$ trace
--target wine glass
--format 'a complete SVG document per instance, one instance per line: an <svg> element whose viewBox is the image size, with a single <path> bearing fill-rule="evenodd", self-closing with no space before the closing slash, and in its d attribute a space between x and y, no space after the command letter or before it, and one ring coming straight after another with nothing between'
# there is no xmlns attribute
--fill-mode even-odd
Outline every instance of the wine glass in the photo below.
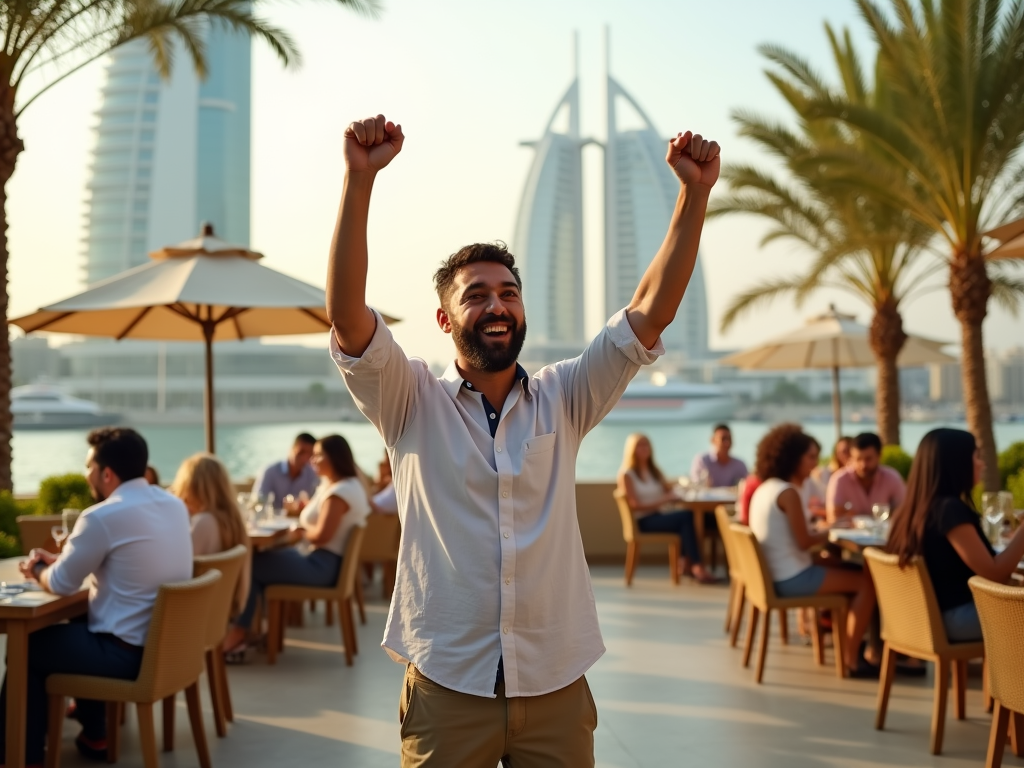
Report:
<svg viewBox="0 0 1024 768"><path fill-rule="evenodd" d="M1000 525L1004 518L1004 512L1001 506L998 493L991 492L983 494L982 499L983 515L985 520L988 524L988 535L990 542L997 543L1000 533Z"/></svg>
<svg viewBox="0 0 1024 768"><path fill-rule="evenodd" d="M69 532L65 525L61 524L62 525L53 525L51 528L51 534L57 546L58 552L61 551L63 542L67 539Z"/></svg>

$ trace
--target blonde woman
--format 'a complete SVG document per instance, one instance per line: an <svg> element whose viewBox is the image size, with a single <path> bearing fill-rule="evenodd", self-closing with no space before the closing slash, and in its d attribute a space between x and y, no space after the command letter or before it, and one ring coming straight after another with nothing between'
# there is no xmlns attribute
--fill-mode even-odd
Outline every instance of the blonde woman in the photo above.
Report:
<svg viewBox="0 0 1024 768"><path fill-rule="evenodd" d="M250 546L245 523L237 504L234 490L224 465L213 455L202 453L189 457L182 463L169 490L184 502L189 512L194 556L214 554L228 550L239 544ZM233 612L238 613L246 602L249 593L251 574L251 558L246 558L246 563L239 581Z"/></svg>
<svg viewBox="0 0 1024 768"><path fill-rule="evenodd" d="M693 577L700 583L713 583L717 581L702 565L700 551L695 529L693 511L684 508L683 500L672 491L673 485L666 480L653 458L653 450L649 439L644 435L638 433L629 436L625 444L623 464L618 477L618 488L624 495L642 533L677 533L680 539L682 556L678 568L683 573L690 566Z"/></svg>

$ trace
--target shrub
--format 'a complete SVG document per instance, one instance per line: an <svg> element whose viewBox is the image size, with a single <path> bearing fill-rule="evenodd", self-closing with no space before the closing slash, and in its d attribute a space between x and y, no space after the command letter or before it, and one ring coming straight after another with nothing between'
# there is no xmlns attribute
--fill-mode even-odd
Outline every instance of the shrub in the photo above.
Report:
<svg viewBox="0 0 1024 768"><path fill-rule="evenodd" d="M22 556L22 548L19 539L6 533L0 533L0 558L12 558Z"/></svg>
<svg viewBox="0 0 1024 768"><path fill-rule="evenodd" d="M1024 468L1024 441L1011 444L1007 449L998 454L998 466L1000 477L1000 484L1002 488L1009 490L1008 482L1010 478L1020 473Z"/></svg>
<svg viewBox="0 0 1024 768"><path fill-rule="evenodd" d="M64 508L75 508L83 510L95 503L91 495L90 488L86 479L83 475L75 473L46 477L40 484L36 514L60 514Z"/></svg>
<svg viewBox="0 0 1024 768"><path fill-rule="evenodd" d="M0 558L15 557L22 554L20 542L20 533L17 525L16 518L21 515L34 514L34 503L17 501L9 492L3 491L0 494Z"/></svg>
<svg viewBox="0 0 1024 768"><path fill-rule="evenodd" d="M1007 479L1007 488L1013 495L1015 509L1024 509L1024 469L1022 469Z"/></svg>
<svg viewBox="0 0 1024 768"><path fill-rule="evenodd" d="M881 463L894 469L906 480L909 474L913 458L898 445L888 445L883 447L881 458Z"/></svg>

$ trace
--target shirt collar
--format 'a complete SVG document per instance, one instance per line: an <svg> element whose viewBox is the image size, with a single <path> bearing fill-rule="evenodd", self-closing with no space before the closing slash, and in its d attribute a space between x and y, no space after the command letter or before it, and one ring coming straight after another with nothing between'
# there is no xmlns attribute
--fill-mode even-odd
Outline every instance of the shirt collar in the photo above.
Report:
<svg viewBox="0 0 1024 768"><path fill-rule="evenodd" d="M454 360L439 380L442 386L450 397L454 400L461 389L465 388L470 391L475 391L470 383L462 377ZM527 399L532 399L529 389L529 373L517 362L516 367L516 379L522 386Z"/></svg>

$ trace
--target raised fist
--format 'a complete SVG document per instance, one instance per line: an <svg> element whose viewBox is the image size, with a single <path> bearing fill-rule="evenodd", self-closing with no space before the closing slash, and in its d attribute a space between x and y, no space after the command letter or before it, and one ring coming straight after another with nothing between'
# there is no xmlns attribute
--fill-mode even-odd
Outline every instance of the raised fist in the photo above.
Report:
<svg viewBox="0 0 1024 768"><path fill-rule="evenodd" d="M666 161L683 184L688 185L696 184L711 188L719 178L720 170L720 148L717 142L705 140L700 135L689 132L679 133L676 138L669 141Z"/></svg>
<svg viewBox="0 0 1024 768"><path fill-rule="evenodd" d="M344 131L344 148L343 152L346 166L349 171L377 171L387 166L401 150L404 139L401 126L386 120L382 114L359 121L353 122Z"/></svg>

